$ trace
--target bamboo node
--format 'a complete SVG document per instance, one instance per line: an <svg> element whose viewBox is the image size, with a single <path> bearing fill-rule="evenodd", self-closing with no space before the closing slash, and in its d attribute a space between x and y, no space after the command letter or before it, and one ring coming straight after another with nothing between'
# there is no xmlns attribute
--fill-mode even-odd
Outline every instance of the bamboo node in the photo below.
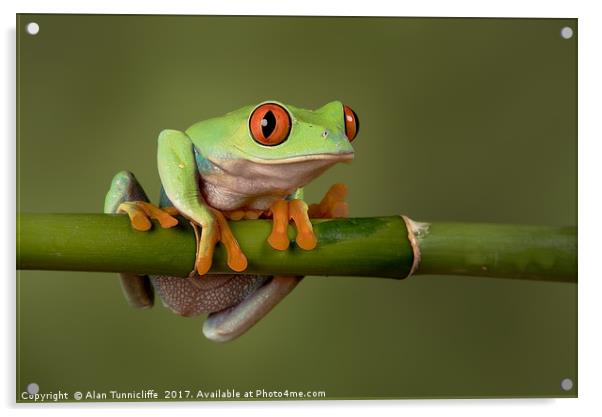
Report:
<svg viewBox="0 0 602 417"><path fill-rule="evenodd" d="M413 255L413 259L411 268L408 274L405 278L412 276L417 270L420 263L421 257L421 253L419 243L419 239L427 235L429 230L430 224L428 223L415 221L404 215L401 216L405 223L408 234L408 239L410 243L412 249Z"/></svg>

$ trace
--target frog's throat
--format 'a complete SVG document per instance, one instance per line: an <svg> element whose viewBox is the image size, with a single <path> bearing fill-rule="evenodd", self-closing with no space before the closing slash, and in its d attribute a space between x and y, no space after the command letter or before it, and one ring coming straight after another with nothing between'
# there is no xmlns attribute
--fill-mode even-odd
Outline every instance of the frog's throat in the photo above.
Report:
<svg viewBox="0 0 602 417"><path fill-rule="evenodd" d="M206 169L199 170L202 180L202 191L207 203L218 210L235 210L243 207L248 209L267 210L277 199L282 199L291 194L297 189L304 186L320 175L331 166L341 161L341 158L351 158L352 154L347 156L322 154L318 156L288 158L267 163L259 163L247 158L241 159L208 159L211 166Z"/></svg>
<svg viewBox="0 0 602 417"><path fill-rule="evenodd" d="M269 159L256 157L235 146L238 151L245 155L245 159L258 164L271 165L282 165L308 161L329 160L334 163L337 162L352 161L354 157L354 152L331 153L311 154L292 157L284 158Z"/></svg>
<svg viewBox="0 0 602 417"><path fill-rule="evenodd" d="M204 181L245 195L256 196L271 194L275 191L288 192L297 188L304 186L334 164L345 161L341 155L322 154L311 157L296 157L270 161L262 160L258 162L254 159L209 159L212 169L200 171ZM347 159L352 158L354 154L350 154Z"/></svg>

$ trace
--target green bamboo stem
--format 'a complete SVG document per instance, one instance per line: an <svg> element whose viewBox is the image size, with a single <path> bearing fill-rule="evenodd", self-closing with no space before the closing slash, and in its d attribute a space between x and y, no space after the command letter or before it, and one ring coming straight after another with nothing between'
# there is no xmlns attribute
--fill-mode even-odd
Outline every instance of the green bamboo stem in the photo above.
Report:
<svg viewBox="0 0 602 417"><path fill-rule="evenodd" d="M468 275L569 282L577 282L576 228L455 223L435 223L408 230L401 216L322 220L312 220L319 244L314 251L305 251L292 244L286 252L271 249L266 240L271 230L271 221L261 220L230 222L231 227L249 261L246 273L259 274L384 277L401 279L407 277L414 266L413 274ZM176 228L162 229L156 225L148 233L132 230L126 215L88 214L20 214L17 218L17 268L27 270L58 270L124 272L156 275L187 276L193 268L196 246L192 228L184 221ZM217 245L211 273L231 272L226 264L226 255L222 245ZM294 229L291 225L289 235L294 239Z"/></svg>
<svg viewBox="0 0 602 417"><path fill-rule="evenodd" d="M577 235L575 227L520 226L492 224L450 223L433 223L428 226L428 232L417 237L421 252L421 260L416 274L462 275L498 277L566 282L577 282Z"/></svg>

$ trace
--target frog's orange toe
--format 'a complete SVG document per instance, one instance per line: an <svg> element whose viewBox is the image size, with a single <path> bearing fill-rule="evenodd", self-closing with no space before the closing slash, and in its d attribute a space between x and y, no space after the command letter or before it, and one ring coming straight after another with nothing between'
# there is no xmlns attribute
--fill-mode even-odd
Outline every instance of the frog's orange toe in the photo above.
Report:
<svg viewBox="0 0 602 417"><path fill-rule="evenodd" d="M196 259L195 271L196 270L198 274L202 276L207 274L208 273L210 269L212 264L212 260L211 256L201 256Z"/></svg>
<svg viewBox="0 0 602 417"><path fill-rule="evenodd" d="M175 226L178 224L178 220L171 215L175 209L177 214L177 210L173 207L169 208L169 210L160 208L150 203L144 202L136 202L137 206L139 206L146 214L146 215L159 221L162 228L170 228Z"/></svg>
<svg viewBox="0 0 602 417"><path fill-rule="evenodd" d="M282 251L288 249L289 245L290 245L290 241L287 234L276 231L272 231L272 232L268 238L268 242L273 249L280 250Z"/></svg>
<svg viewBox="0 0 602 417"><path fill-rule="evenodd" d="M231 220L237 221L243 219L245 214L246 213L242 210L236 210L228 213L227 212L227 217Z"/></svg>
<svg viewBox="0 0 602 417"><path fill-rule="evenodd" d="M308 216L308 206L303 200L296 199L289 202L289 211L290 217L295 223L297 230L297 235L296 240L297 244L301 249L308 250L313 250L317 244L317 239L313 231L313 227Z"/></svg>
<svg viewBox="0 0 602 417"><path fill-rule="evenodd" d="M248 262L246 257L243 253L239 251L238 253L228 254L228 266L236 272L243 272L248 267Z"/></svg>
<svg viewBox="0 0 602 417"><path fill-rule="evenodd" d="M117 213L127 213L130 219L130 223L135 230L142 231L146 231L150 229L152 225L149 219L144 210L143 210L136 205L136 202L126 202L119 205L117 209Z"/></svg>
<svg viewBox="0 0 602 417"><path fill-rule="evenodd" d="M345 202L337 202L331 209L330 213L332 218L347 218L349 215L349 208L347 203Z"/></svg>
<svg viewBox="0 0 602 417"><path fill-rule="evenodd" d="M327 195L326 199L332 199L338 201L344 201L347 195L348 191L348 187L343 183L337 183L332 185L327 193Z"/></svg>
<svg viewBox="0 0 602 417"><path fill-rule="evenodd" d="M130 217L131 222L132 226L135 230L142 231L148 231L151 227L152 225L149 219L143 214L139 214L137 213Z"/></svg>
<svg viewBox="0 0 602 417"><path fill-rule="evenodd" d="M175 218L171 216L166 214L166 216L156 217L159 222L162 228L170 228L174 227L178 225L178 220Z"/></svg>
<svg viewBox="0 0 602 417"><path fill-rule="evenodd" d="M249 210L245 212L244 217L245 219L252 220L258 219L263 212L260 210Z"/></svg>
<svg viewBox="0 0 602 417"><path fill-rule="evenodd" d="M287 232L289 219L289 202L285 200L278 200L271 206L270 211L272 213L273 221L272 232L268 238L268 242L271 246L273 248L277 250L285 250L289 247L290 243Z"/></svg>
<svg viewBox="0 0 602 417"><path fill-rule="evenodd" d="M307 250L313 250L317 245L317 239L313 232L306 231L304 232L299 232L296 238L296 242L298 246L302 249Z"/></svg>

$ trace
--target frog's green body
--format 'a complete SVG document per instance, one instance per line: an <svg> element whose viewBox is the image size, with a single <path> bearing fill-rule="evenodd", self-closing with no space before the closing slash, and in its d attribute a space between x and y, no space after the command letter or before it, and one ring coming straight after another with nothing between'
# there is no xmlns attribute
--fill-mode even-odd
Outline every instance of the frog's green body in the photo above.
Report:
<svg viewBox="0 0 602 417"><path fill-rule="evenodd" d="M171 277L142 277L122 273L123 288L131 303L140 307L152 306L153 300L150 282L166 305L179 314L188 316L212 312L204 327L204 333L211 339L221 341L232 339L247 330L295 287L301 277L264 277L234 274L220 275L205 275L211 265L213 247L219 239L227 248L230 267L240 273L246 268L246 260L224 219L255 218L262 216L274 216L274 230L269 241L274 248L281 249L288 247L288 239L282 231L282 225L292 218L298 226L298 245L311 250L316 243L307 214L307 205L300 200L301 188L335 163L353 159L353 149L350 143L356 133L356 115L340 102L332 102L315 111L301 109L272 101L253 106L248 106L219 117L196 123L184 132L169 130L160 133L158 143L158 165L162 186L160 207L170 207L203 229L197 246L196 275L186 279ZM140 219L142 211L155 218L155 209L144 203L138 208L128 202L148 202L146 195L132 174L124 171L116 175L105 202L105 212L127 211L135 227L145 231L151 224ZM168 214L158 213L163 228L175 225ZM322 212L332 212L332 205L343 202L332 200ZM352 127L354 136L347 138Z"/></svg>

